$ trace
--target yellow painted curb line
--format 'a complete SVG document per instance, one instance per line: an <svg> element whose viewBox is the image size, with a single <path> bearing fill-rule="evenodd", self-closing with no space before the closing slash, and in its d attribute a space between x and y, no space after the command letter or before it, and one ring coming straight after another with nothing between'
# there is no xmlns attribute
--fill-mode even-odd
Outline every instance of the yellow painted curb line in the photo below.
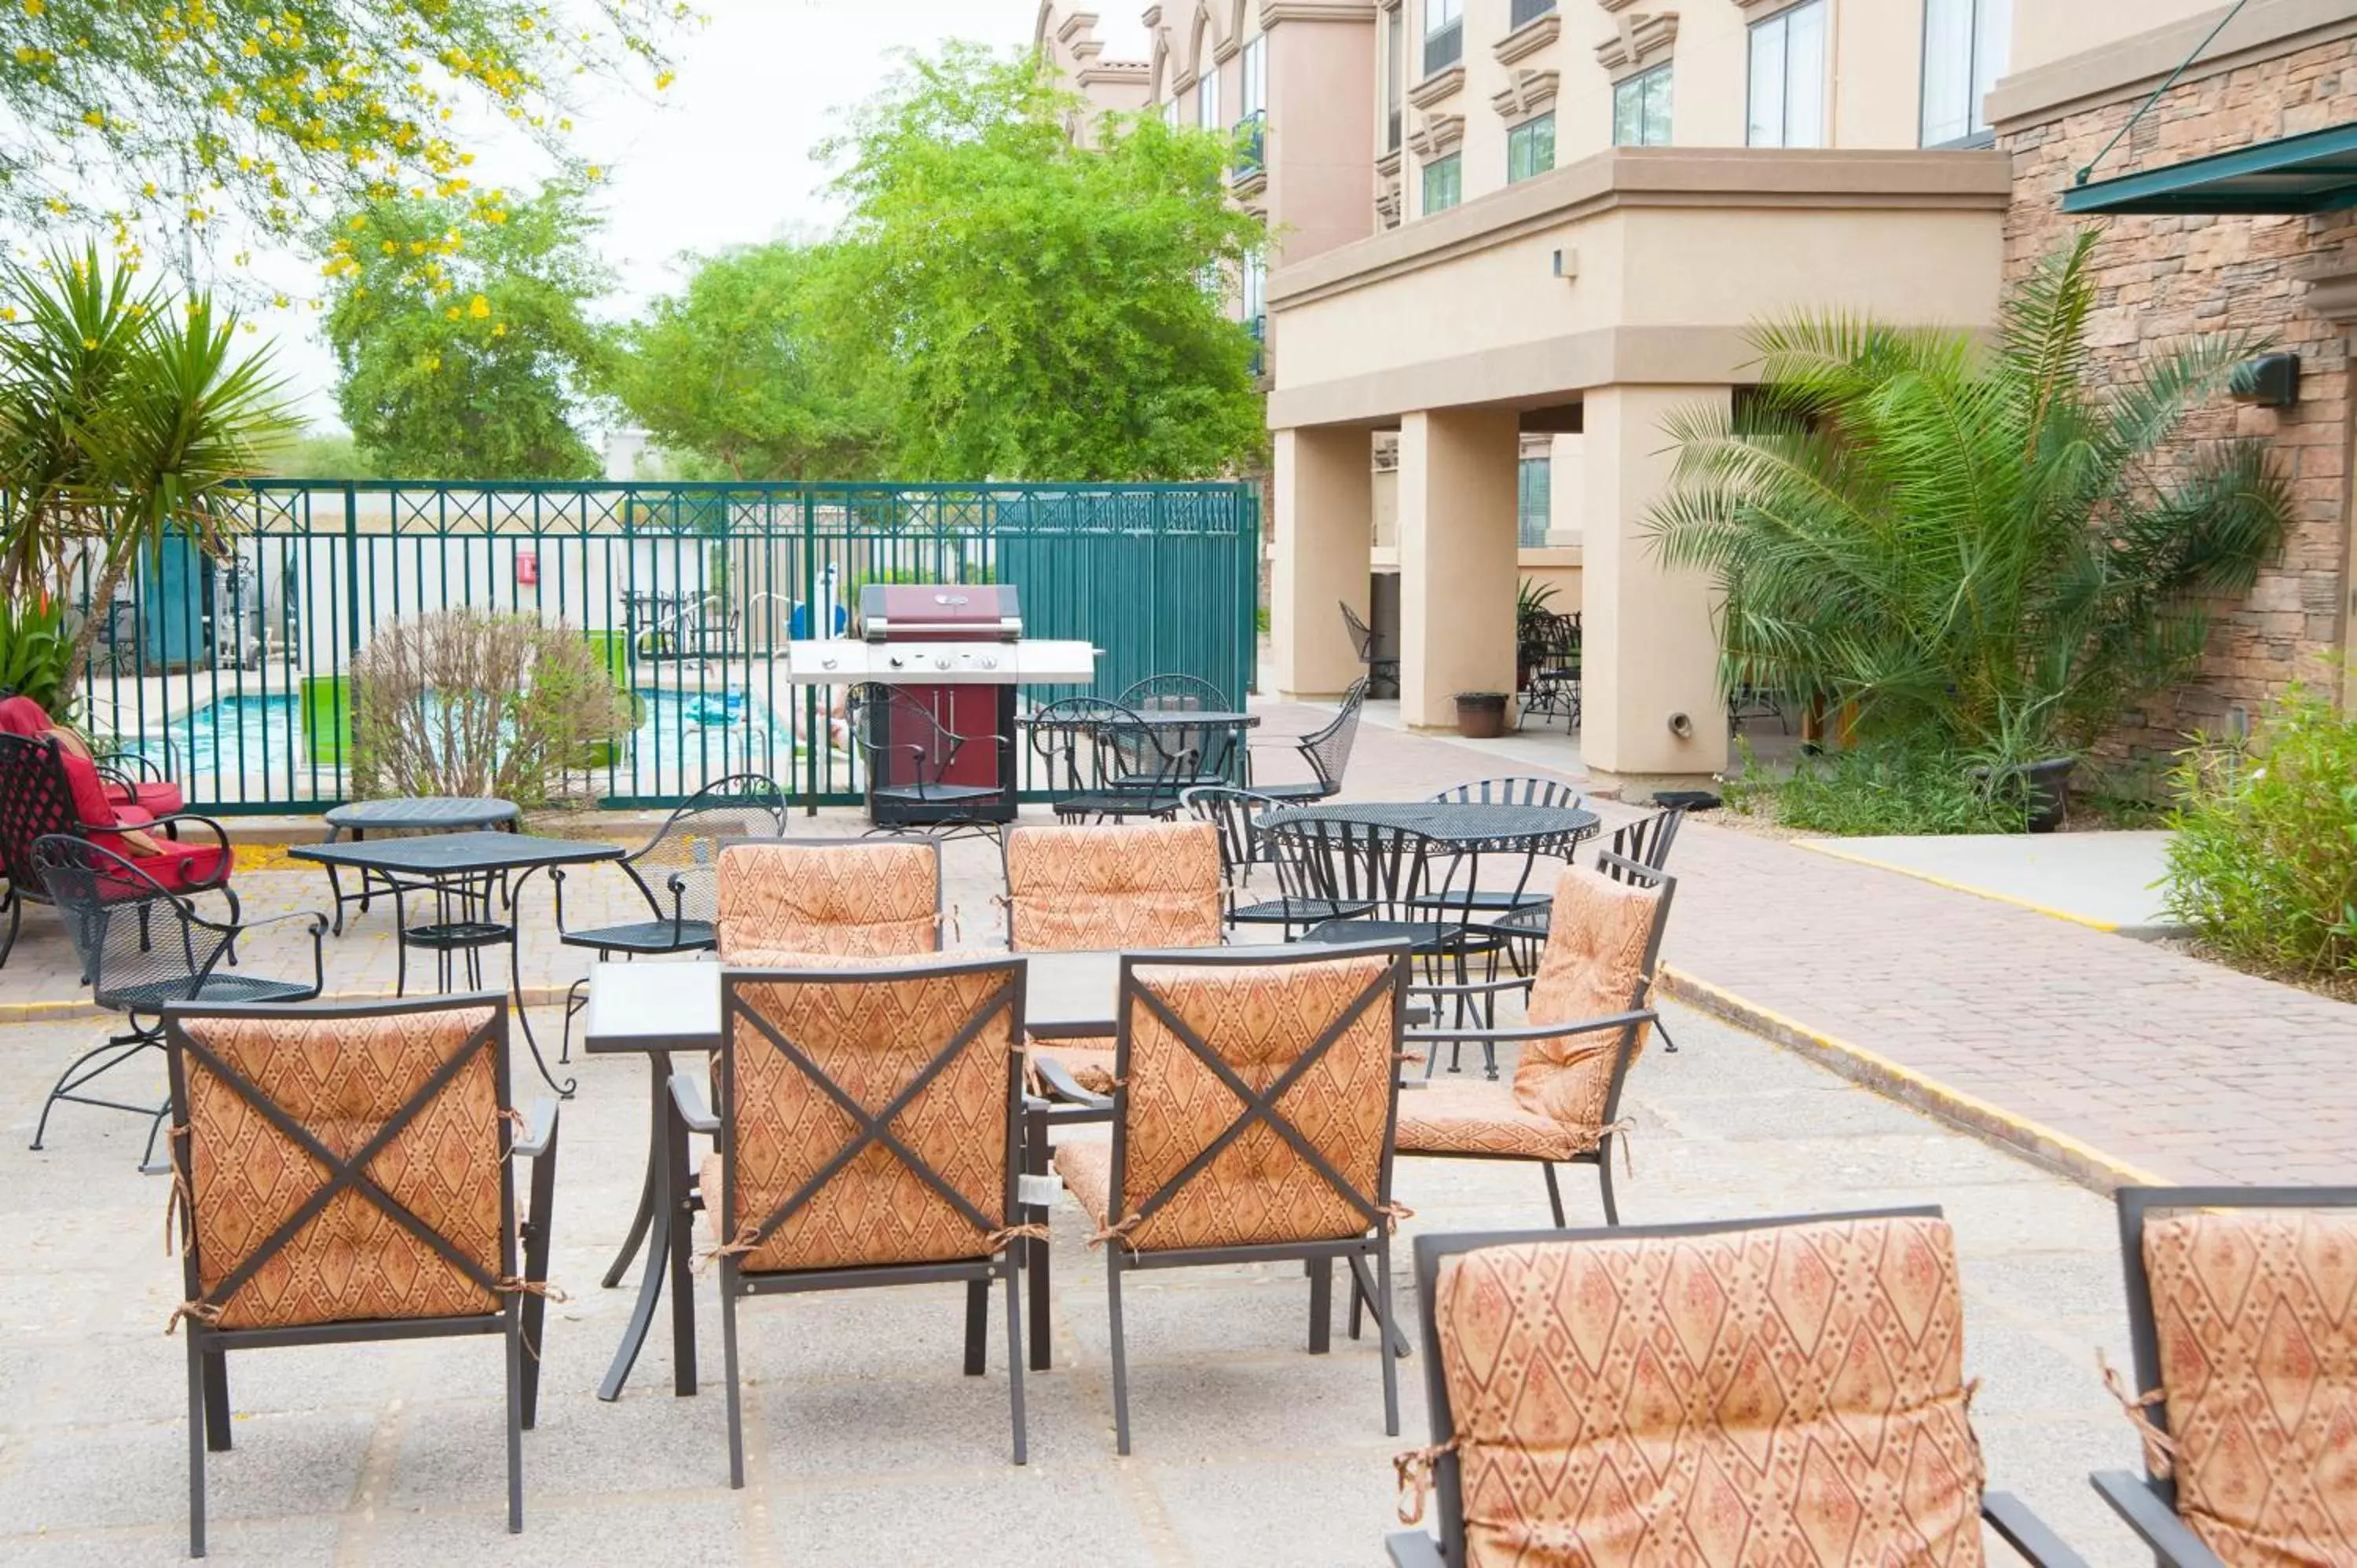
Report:
<svg viewBox="0 0 2357 1568"><path fill-rule="evenodd" d="M2117 933L2119 925L1960 882L1923 871L1835 847L1818 841L1793 840L1797 847L1831 857L1910 877L1949 890L1968 894L2104 932Z"/></svg>
<svg viewBox="0 0 2357 1568"><path fill-rule="evenodd" d="M0 1026L109 1015L110 1010L101 1008L87 998L0 1004ZM524 988L524 1006L534 1007L560 1004L567 999L569 986L554 984ZM394 993L388 991L327 993L316 1000L330 1003L352 1003L393 1000ZM423 992L412 994L411 999L422 999L434 993Z"/></svg>
<svg viewBox="0 0 2357 1568"><path fill-rule="evenodd" d="M2075 1137L1951 1086L1877 1052L1825 1034L1664 964L1659 981L1661 992L1786 1047L1867 1088L2024 1155L2104 1195L2123 1186L2170 1186L2171 1180L2108 1154Z"/></svg>

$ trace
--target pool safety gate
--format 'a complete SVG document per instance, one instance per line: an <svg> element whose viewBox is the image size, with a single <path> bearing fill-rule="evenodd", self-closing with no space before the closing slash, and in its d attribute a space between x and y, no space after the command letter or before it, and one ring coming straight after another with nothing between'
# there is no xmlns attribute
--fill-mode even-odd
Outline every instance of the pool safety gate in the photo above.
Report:
<svg viewBox="0 0 2357 1568"><path fill-rule="evenodd" d="M253 481L215 498L233 536L225 555L212 560L177 536L144 558L108 606L80 605L101 621L81 715L92 730L148 755L185 786L192 810L221 813L317 811L345 800L351 725L350 662L380 628L424 612L463 604L579 628L630 699L633 727L595 749L581 780L608 806L668 806L734 771L760 770L797 795L839 804L858 800L864 775L841 713L842 691L791 687L784 678L789 640L846 633L866 583L1011 583L1020 589L1029 636L1087 640L1103 650L1093 686L1025 686L1026 705L1081 693L1114 696L1146 674L1184 671L1241 696L1254 682L1259 512L1248 485L1069 485L587 483L476 484ZM1024 792L1035 798L1048 780L1024 746Z"/></svg>

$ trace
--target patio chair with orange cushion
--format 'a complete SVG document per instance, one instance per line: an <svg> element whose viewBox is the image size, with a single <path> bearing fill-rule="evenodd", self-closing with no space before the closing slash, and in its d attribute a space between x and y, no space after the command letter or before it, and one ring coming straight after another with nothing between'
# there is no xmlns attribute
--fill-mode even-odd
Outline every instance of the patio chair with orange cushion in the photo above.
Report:
<svg viewBox="0 0 2357 1568"><path fill-rule="evenodd" d="M943 886L941 843L928 837L895 839L789 839L729 846L718 856L718 957L726 963L789 967L805 958L910 956L941 950L943 921Z"/></svg>
<svg viewBox="0 0 2357 1568"><path fill-rule="evenodd" d="M1439 1538L1416 1529L1386 1540L1397 1568L1611 1568L1634 1563L1903 1563L1978 1568L1984 1520L2033 1564L2075 1568L2082 1560L2013 1497L1987 1491L1963 1374L1963 1316L1953 1234L1937 1208L1635 1229L1420 1236L1415 1243L1433 1445L1399 1457L1403 1522L1420 1522L1427 1495L1437 1493Z"/></svg>
<svg viewBox="0 0 2357 1568"><path fill-rule="evenodd" d="M557 1139L557 1103L544 1100L528 1123L511 1102L508 1002L496 993L353 1004L172 1005L164 1018L174 1124L169 1155L182 1250L188 1353L191 1556L205 1554L205 1453L232 1446L226 1355L271 1347L479 1335L505 1339L509 1530L522 1529L522 1433L534 1425ZM533 1159L529 1207L519 1221L511 1171L517 1155ZM307 1463L302 1444L281 1440L278 1464Z"/></svg>
<svg viewBox="0 0 2357 1568"><path fill-rule="evenodd" d="M1503 1028L1439 1027L1410 1031L1409 1041L1426 1049L1462 1040L1517 1043L1521 1049L1511 1083L1432 1077L1401 1097L1400 1155L1520 1160L1541 1164L1555 1222L1565 1222L1556 1164L1589 1165L1597 1168L1606 1222L1619 1223L1609 1157L1613 1142L1629 1131L1620 1119L1620 1101L1627 1073L1639 1058L1654 1016L1647 1003L1674 886L1667 874L1605 853L1594 869L1567 865L1557 879L1545 945L1530 980L1417 988L1419 995L1452 996L1521 984L1529 987L1525 1024Z"/></svg>
<svg viewBox="0 0 2357 1568"><path fill-rule="evenodd" d="M756 1294L966 1281L966 1372L982 1373L990 1282L1002 1281L1006 1293L1014 1462L1027 1459L1017 1262L1018 1139L1024 963L1006 959L859 971L732 969L723 978L722 1047L714 1077L717 1112L706 1112L691 1077L673 1076L673 1106L687 1127L715 1139L700 1179L717 1247L726 1364L731 1487L745 1485L737 1322L739 1299Z"/></svg>
<svg viewBox="0 0 2357 1568"><path fill-rule="evenodd" d="M1223 882L1218 829L1210 822L1079 826L1030 826L1010 830L1004 838L1008 945L1015 951L1074 951L1220 946L1223 939ZM1114 1040L1102 1037L1027 1043L1027 1054L1035 1080L1043 1090L1071 1101L1100 1100L1113 1091Z"/></svg>
<svg viewBox="0 0 2357 1568"><path fill-rule="evenodd" d="M1300 1259L1311 1271L1309 1352L1329 1349L1333 1260L1346 1260L1358 1292L1373 1304L1387 1352L1392 1339L1389 1233L1401 1212L1391 1198L1397 1057L1410 970L1404 943L1262 952L1134 952L1122 960L1112 1138L1058 1144L1053 1165L1107 1248L1106 1260L1117 1452L1131 1452L1122 1276L1144 1269ZM1381 1354L1387 1434L1398 1433L1395 1358Z"/></svg>
<svg viewBox="0 0 2357 1568"><path fill-rule="evenodd" d="M2350 1309L2357 1277L2357 1187L2330 1188L2122 1187L2117 1193L2135 1376L2143 1394L2134 1402L2147 1452L2147 1474L2097 1473L2090 1480L2162 1563L2175 1567L2345 1563L2357 1562L2357 1322Z"/></svg>

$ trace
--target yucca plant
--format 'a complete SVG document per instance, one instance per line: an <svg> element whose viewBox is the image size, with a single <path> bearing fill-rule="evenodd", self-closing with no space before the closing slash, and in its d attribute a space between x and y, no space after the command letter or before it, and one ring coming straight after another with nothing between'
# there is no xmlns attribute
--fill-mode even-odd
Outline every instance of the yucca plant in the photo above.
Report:
<svg viewBox="0 0 2357 1568"><path fill-rule="evenodd" d="M132 267L106 261L92 244L78 255L61 251L33 265L0 265L0 591L10 603L71 604L83 585L100 614L81 618L67 651L64 681L76 684L114 591L142 553L178 532L216 553L222 547L224 521L213 494L228 481L263 472L267 450L294 426L265 352L236 353L237 318L201 292L181 300L159 285L140 285Z"/></svg>
<svg viewBox="0 0 2357 1568"><path fill-rule="evenodd" d="M2177 441L2184 418L2261 345L2244 337L2205 338L2154 357L2103 391L2094 387L2085 328L2095 299L2093 233L2083 233L2011 291L1993 344L1960 332L1903 329L1848 317L1796 317L1754 328L1762 383L1727 409L1683 413L1667 426L1677 451L1673 485L1649 521L1663 560L1711 573L1723 596L1722 678L1727 685L1769 686L1853 714L1858 737L1924 745L2006 765L2086 746L2136 699L2188 675L2206 640L2205 599L2246 592L2288 525L2290 497L2257 440Z"/></svg>

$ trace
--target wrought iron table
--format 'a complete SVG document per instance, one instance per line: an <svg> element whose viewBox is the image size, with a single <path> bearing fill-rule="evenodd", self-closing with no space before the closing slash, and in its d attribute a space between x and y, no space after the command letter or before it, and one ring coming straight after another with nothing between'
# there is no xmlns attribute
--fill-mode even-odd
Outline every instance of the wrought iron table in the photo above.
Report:
<svg viewBox="0 0 2357 1568"><path fill-rule="evenodd" d="M708 961L634 964L600 962L590 971L584 1049L593 1055L646 1055L650 1063L650 1143L640 1202L623 1246L601 1283L615 1288L643 1244L646 1253L637 1303L598 1391L602 1400L617 1400L650 1331L668 1273L671 1287L675 1395L694 1395L697 1382L693 1301L693 1225L686 1128L673 1112L668 1087L673 1054L712 1052L721 1046L721 965ZM1122 952L1096 951L1026 953L1026 1031L1047 1038L1101 1037L1114 1034ZM1046 1220L1048 1126L1110 1119L1110 1111L1082 1106L1057 1107L1027 1096L1024 1155L1028 1219ZM1031 1368L1048 1368L1049 1344L1048 1244L1026 1240ZM877 963L906 963L904 957L877 960Z"/></svg>
<svg viewBox="0 0 2357 1568"><path fill-rule="evenodd" d="M483 947L503 945L509 949L516 1019L543 1079L561 1096L571 1097L577 1080L558 1081L549 1070L533 1033L522 993L516 904L532 873L544 868L619 860L627 851L619 844L524 834L517 832L473 831L398 839L291 846L289 856L350 870L382 880L395 900L399 956L398 988L405 992L407 948L415 945L437 950L439 977L448 990L452 952L465 950L470 973L476 970L475 952ZM434 897L438 919L414 928L406 924L405 897L414 892ZM493 881L501 882L508 919L492 920Z"/></svg>
<svg viewBox="0 0 2357 1568"><path fill-rule="evenodd" d="M323 816L328 829L326 843L339 843L348 832L352 843L363 842L369 831L405 831L447 832L499 829L513 833L521 831L522 810L515 802L495 797L420 797L350 802L328 810ZM344 933L344 907L354 902L366 914L371 901L371 875L361 870L359 893L349 897L341 893L338 865L331 863L326 866L330 882L334 935Z"/></svg>
<svg viewBox="0 0 2357 1568"><path fill-rule="evenodd" d="M1268 825L1309 822L1330 822L1413 831L1458 852L1513 850L1536 841L1567 840L1571 846L1596 835L1602 823L1598 814L1584 808L1485 802L1414 801L1332 803L1279 808L1260 819Z"/></svg>

